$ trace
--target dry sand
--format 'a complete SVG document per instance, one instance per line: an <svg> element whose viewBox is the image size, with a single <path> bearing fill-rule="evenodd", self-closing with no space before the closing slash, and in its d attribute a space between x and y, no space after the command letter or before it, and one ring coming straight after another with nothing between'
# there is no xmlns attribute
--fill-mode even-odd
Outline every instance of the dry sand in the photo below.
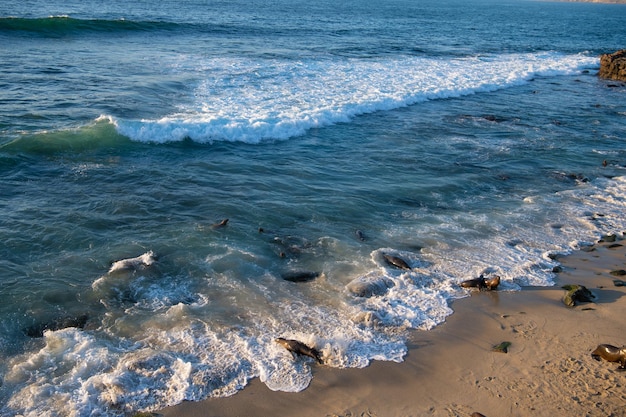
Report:
<svg viewBox="0 0 626 417"><path fill-rule="evenodd" d="M626 286L615 286L614 280L625 278L612 276L609 271L626 269L626 246L612 247L607 242L596 246L590 251L581 251L562 259L563 267L556 287L527 287L517 292L474 292L471 297L455 301L452 307L455 311L445 323L430 331L414 331L404 363L374 362L367 368L338 370L321 366L314 366L314 378L309 388L299 393L272 392L256 378L242 391L231 397L184 404L162 410L156 415L181 417L330 416L471 416L474 411L487 416L626 416L626 371L617 371L618 364L591 359L590 352L600 343L626 346ZM584 303L570 309L561 302L565 292L560 286L565 284L582 284L597 296L593 303ZM491 347L504 341L512 342L507 353L494 352Z"/></svg>

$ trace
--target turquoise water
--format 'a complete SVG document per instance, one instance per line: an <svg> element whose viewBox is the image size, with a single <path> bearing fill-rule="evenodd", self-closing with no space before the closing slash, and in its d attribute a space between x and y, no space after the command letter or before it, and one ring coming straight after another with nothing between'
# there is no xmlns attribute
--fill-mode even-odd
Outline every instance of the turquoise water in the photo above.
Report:
<svg viewBox="0 0 626 417"><path fill-rule="evenodd" d="M450 301L468 294L456 284L481 274L502 276L504 290L553 283L554 254L567 253L608 233L624 232L626 86L596 78L600 54L624 48L624 5L477 0L470 2L357 1L307 4L284 0L268 2L75 2L5 2L0 14L0 287L4 302L0 307L0 415L123 415L190 400L234 394L257 376L273 390L300 391L310 384L312 360L293 357L273 341L277 337L296 338L320 350L326 367L366 367L371 360L403 361L409 329L430 330L451 314ZM412 270L399 270L385 263L383 253L403 257ZM354 294L354 282L376 282L375 294ZM314 275L308 283L284 280L294 272Z"/></svg>

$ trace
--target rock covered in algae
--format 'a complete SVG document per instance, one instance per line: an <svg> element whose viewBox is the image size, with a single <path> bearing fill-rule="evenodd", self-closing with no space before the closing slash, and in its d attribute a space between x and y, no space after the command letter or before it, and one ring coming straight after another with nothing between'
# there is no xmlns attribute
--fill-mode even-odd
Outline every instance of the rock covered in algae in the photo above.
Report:
<svg viewBox="0 0 626 417"><path fill-rule="evenodd" d="M595 297L585 286L574 284L571 284L561 287L567 291L563 298L563 302L566 306L570 307L574 307L577 302L592 302Z"/></svg>
<svg viewBox="0 0 626 417"><path fill-rule="evenodd" d="M492 349L495 352L508 353L508 348L511 344L511 342L505 341L493 346Z"/></svg>

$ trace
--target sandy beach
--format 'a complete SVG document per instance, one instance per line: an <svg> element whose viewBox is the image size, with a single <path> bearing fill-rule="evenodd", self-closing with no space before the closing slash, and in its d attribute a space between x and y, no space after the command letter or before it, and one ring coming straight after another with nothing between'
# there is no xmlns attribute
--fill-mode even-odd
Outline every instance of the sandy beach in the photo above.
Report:
<svg viewBox="0 0 626 417"><path fill-rule="evenodd" d="M453 302L455 313L443 324L430 331L413 332L408 355L403 363L375 362L365 369L334 369L314 365L314 380L307 390L297 393L272 392L256 378L242 391L232 397L185 403L159 411L158 415L186 417L274 416L470 416L476 412L488 416L626 416L626 372L617 370L619 364L593 360L590 354L598 344L610 344L621 347L626 344L626 287L619 285L622 278L609 272L626 268L626 248L618 243L601 243L562 259L563 270L559 273L555 287L527 287L517 292L474 292L470 297ZM566 284L580 284L590 289L596 298L593 302L581 303L570 309L561 302L566 292L560 286ZM493 346L505 341L511 343L507 353L495 352Z"/></svg>

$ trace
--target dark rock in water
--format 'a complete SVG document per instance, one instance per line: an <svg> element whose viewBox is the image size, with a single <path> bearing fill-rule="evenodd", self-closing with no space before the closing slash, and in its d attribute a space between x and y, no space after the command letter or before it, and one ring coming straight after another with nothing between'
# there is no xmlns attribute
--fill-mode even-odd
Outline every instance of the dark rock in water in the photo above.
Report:
<svg viewBox="0 0 626 417"><path fill-rule="evenodd" d="M622 276L626 275L626 270L620 269L621 270L616 270L610 271L610 275L615 276Z"/></svg>
<svg viewBox="0 0 626 417"><path fill-rule="evenodd" d="M88 319L88 315L87 314L76 317L64 317L45 322L37 323L23 330L27 336L35 338L38 337L43 337L43 333L47 330L54 331L72 327L82 329L84 328Z"/></svg>
<svg viewBox="0 0 626 417"><path fill-rule="evenodd" d="M360 230L356 230L355 234L358 240L363 241L367 240L366 239L364 233Z"/></svg>
<svg viewBox="0 0 626 417"><path fill-rule="evenodd" d="M587 288L581 285L566 285L561 287L567 291L563 298L563 302L566 306L570 307L574 307L577 302L592 302L595 297Z"/></svg>
<svg viewBox="0 0 626 417"><path fill-rule="evenodd" d="M271 240L271 243L276 246L279 252L279 256L283 258L287 257L291 258L295 258L305 253L314 251L314 245L306 239L301 237L288 235L282 236L274 234Z"/></svg>
<svg viewBox="0 0 626 417"><path fill-rule="evenodd" d="M286 272L281 275L282 279L292 282L308 282L314 280L322 274L318 272L306 271L289 271L291 272Z"/></svg>
<svg viewBox="0 0 626 417"><path fill-rule="evenodd" d="M626 48L610 54L603 54L600 58L600 69L598 75L602 78L616 80L626 81Z"/></svg>
<svg viewBox="0 0 626 417"><path fill-rule="evenodd" d="M499 123L506 121L507 120L503 118L495 115L484 115L483 118L488 121L492 122Z"/></svg>
<svg viewBox="0 0 626 417"><path fill-rule="evenodd" d="M388 254L382 254L383 257L388 264L397 268L402 269L410 270L411 268L406 261L399 257L390 255Z"/></svg>
<svg viewBox="0 0 626 417"><path fill-rule="evenodd" d="M365 298L382 295L386 293L388 289L394 286L393 281L385 277L374 275L365 275L355 279L346 285L346 289L353 295L357 297L365 297Z"/></svg>

